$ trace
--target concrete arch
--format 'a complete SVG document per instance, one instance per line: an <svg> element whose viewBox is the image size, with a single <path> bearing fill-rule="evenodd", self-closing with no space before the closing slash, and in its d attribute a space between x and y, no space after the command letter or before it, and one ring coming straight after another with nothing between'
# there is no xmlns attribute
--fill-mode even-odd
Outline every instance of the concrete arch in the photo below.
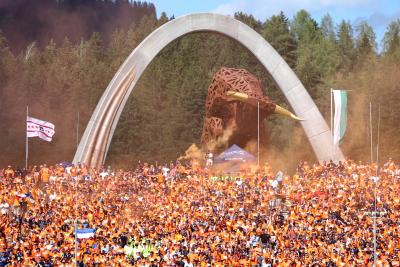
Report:
<svg viewBox="0 0 400 267"><path fill-rule="evenodd" d="M318 160L327 160L332 158L336 160L343 160L343 155L339 147L331 148L331 133L324 119L305 88L292 70L283 59L265 39L252 29L243 23L231 17L212 13L197 13L180 17L168 22L157 29L138 45L125 61L112 79L102 96L86 128L73 160L74 164L80 162L94 166L98 166L104 163L113 135L122 111L129 96L144 70L157 54L167 45L174 40L192 32L207 31L217 32L233 39L240 43L253 53L262 64L269 72L277 83L296 114L305 120L301 124Z"/></svg>

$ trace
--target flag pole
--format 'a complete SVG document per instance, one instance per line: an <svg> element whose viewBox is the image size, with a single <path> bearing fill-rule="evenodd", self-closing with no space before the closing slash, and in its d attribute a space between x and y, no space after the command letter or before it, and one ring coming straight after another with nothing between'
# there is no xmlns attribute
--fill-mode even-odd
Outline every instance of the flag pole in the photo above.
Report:
<svg viewBox="0 0 400 267"><path fill-rule="evenodd" d="M74 266L77 267L78 256L77 253L77 245L78 247L77 242L77 219L75 216L74 224L75 236L74 234L75 238L74 237L75 241L75 261Z"/></svg>
<svg viewBox="0 0 400 267"><path fill-rule="evenodd" d="M77 251L78 251L77 234L78 227L77 224L77 217L75 217L74 224L75 233L74 237L75 245L75 262L74 266L77 267L78 256ZM79 110L77 114L77 115L76 140L76 145L78 149L79 141ZM77 203L77 177L75 177L75 203ZM77 211L77 206L76 209Z"/></svg>
<svg viewBox="0 0 400 267"><path fill-rule="evenodd" d="M260 166L260 135L260 115L259 104L259 100L257 103L257 155L258 169Z"/></svg>
<svg viewBox="0 0 400 267"><path fill-rule="evenodd" d="M77 119L76 134L76 146L78 149L79 143L79 126L80 114L78 110L77 115Z"/></svg>
<svg viewBox="0 0 400 267"><path fill-rule="evenodd" d="M378 108L378 122L377 139L376 156L376 162L378 166L379 163L379 151L380 135L380 123L381 115L380 117L381 113L381 106L379 103Z"/></svg>
<svg viewBox="0 0 400 267"><path fill-rule="evenodd" d="M376 224L377 206L377 189L378 175L377 175L376 174L374 181L374 200L373 225L373 263L374 261L373 266L376 267L377 261L377 253L376 255L377 247L376 228ZM378 174L378 170L377 168L377 174ZM376 167L378 168L378 166Z"/></svg>
<svg viewBox="0 0 400 267"><path fill-rule="evenodd" d="M372 127L372 104L370 101L369 110L370 108L369 113L370 121L369 119L370 129L370 162L372 165L373 161L373 144Z"/></svg>
<svg viewBox="0 0 400 267"><path fill-rule="evenodd" d="M376 267L377 261L377 246L376 225L377 205L377 183L379 180L379 147L380 127L380 105L379 103L378 112L378 123L377 144L376 165L376 177L374 181L374 206L373 227L373 249L374 253L373 258L374 262L373 266Z"/></svg>
<svg viewBox="0 0 400 267"><path fill-rule="evenodd" d="M77 250L78 252L77 234L78 227L77 225L77 221L78 219L76 213L77 215L77 181L77 177L74 177L75 181L75 212L76 210L74 221L74 228L75 234L74 232L74 237L75 249L74 247L75 253L74 253L75 255L74 266L77 267L78 257Z"/></svg>
<svg viewBox="0 0 400 267"><path fill-rule="evenodd" d="M25 168L27 171L28 167L28 148L29 150L28 143L28 138L27 125L28 113L29 115L28 104L26 107L26 111L25 128L26 135L25 150L26 150L25 157Z"/></svg>
<svg viewBox="0 0 400 267"><path fill-rule="evenodd" d="M74 266L77 267L78 263L78 252L77 233L78 228L77 221L78 219L76 214L75 216L74 221L74 232L75 230L74 236L74 240L75 246L74 251L75 257ZM76 136L76 146L78 149L79 141L79 110L77 113ZM75 177L74 176L75 193L75 197L74 195L75 201L75 207L76 213L77 215L77 185L78 187L77 179L79 178Z"/></svg>
<svg viewBox="0 0 400 267"><path fill-rule="evenodd" d="M331 138L331 158L333 161L334 147L334 131L332 127L333 127L333 90L331 87L330 92L330 120Z"/></svg>

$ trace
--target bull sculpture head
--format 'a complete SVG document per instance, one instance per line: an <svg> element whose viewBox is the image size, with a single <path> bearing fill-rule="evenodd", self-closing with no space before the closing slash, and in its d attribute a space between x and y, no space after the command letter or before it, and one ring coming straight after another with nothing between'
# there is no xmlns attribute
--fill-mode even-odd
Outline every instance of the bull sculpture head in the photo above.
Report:
<svg viewBox="0 0 400 267"><path fill-rule="evenodd" d="M269 116L274 113L286 116L297 121L302 120L291 112L281 107L264 95L262 89L260 81L253 75L243 69L222 68L214 75L213 80L208 89L208 93L206 101L206 115L203 126L202 141L202 149L217 152L233 144L245 147L251 142L257 141L258 133L258 106L259 108L259 118L261 122ZM267 134L266 126L260 122L260 146L266 146Z"/></svg>

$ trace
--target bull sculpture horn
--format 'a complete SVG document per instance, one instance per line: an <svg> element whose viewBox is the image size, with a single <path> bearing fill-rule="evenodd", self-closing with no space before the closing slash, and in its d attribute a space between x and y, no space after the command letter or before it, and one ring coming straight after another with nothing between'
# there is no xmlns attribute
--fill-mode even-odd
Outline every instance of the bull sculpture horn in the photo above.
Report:
<svg viewBox="0 0 400 267"><path fill-rule="evenodd" d="M298 117L294 114L286 109L276 104L276 106L274 112L274 113L289 117L290 118L291 118L298 121L303 121L305 120Z"/></svg>
<svg viewBox="0 0 400 267"><path fill-rule="evenodd" d="M228 97L250 104L250 105L257 106L257 102L260 100L255 99L244 93L232 91L227 91L226 94ZM275 108L274 113L289 117L290 118L299 121L305 121L294 114L288 110L276 104L275 103Z"/></svg>

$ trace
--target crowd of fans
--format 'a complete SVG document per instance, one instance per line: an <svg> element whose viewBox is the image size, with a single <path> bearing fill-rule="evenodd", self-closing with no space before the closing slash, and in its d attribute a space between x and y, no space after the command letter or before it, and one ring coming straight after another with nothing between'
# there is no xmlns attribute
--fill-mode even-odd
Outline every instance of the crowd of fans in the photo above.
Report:
<svg viewBox="0 0 400 267"><path fill-rule="evenodd" d="M338 164L331 162L311 165L306 162L300 163L294 175L275 175L267 165L256 171L245 170L235 175L214 175L211 171L197 166L176 163L160 166L140 164L132 171L113 170L109 168L93 169L83 165L71 166L67 164L35 166L25 170L17 170L9 166L0 173L0 266L74 266L76 252L77 266L291 266L372 266L374 253L374 215L376 219L377 266L400 266L400 167L390 159L384 166L368 165L349 160ZM76 239L75 228L89 228L95 230L94 237Z"/></svg>

